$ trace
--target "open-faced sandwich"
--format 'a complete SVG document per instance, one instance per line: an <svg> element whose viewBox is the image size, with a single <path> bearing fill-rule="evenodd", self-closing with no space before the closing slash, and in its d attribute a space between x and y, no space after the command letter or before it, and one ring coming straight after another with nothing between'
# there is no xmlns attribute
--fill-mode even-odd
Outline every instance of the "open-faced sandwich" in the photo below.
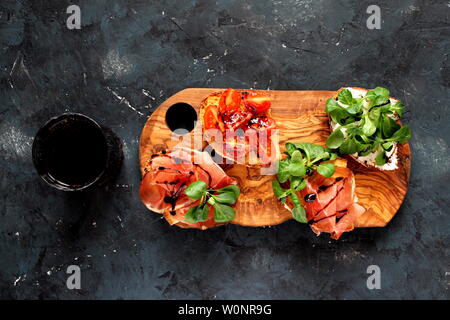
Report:
<svg viewBox="0 0 450 320"><path fill-rule="evenodd" d="M337 157L335 153L318 145L307 143L287 143L285 152L287 157L279 162L277 179L273 180L273 190L276 197L283 202L286 208L291 211L294 219L302 223L309 223L313 231L318 235L322 232L329 233L333 239L338 239L345 232L353 230L356 219L364 213L365 209L357 203L357 198L355 194L355 180L352 171L346 168L346 161Z"/></svg>
<svg viewBox="0 0 450 320"><path fill-rule="evenodd" d="M232 89L228 89L222 92L217 92L210 95L204 99L201 106L200 115L204 136L207 141L219 155L228 160L227 163L236 163L248 165L255 165L268 166L278 159L279 152L278 141L274 141L273 134L276 128L276 124L274 120L270 115L271 101L269 96L263 91L248 90L242 91Z"/></svg>
<svg viewBox="0 0 450 320"><path fill-rule="evenodd" d="M239 196L240 191L233 179L226 175L224 171L213 161L208 153L180 148L166 154L153 155L145 168L145 173L140 186L140 198L149 210L162 214L171 225L175 224L181 227L190 228L207 229L228 222L234 218L234 211L232 206Z"/></svg>
<svg viewBox="0 0 450 320"><path fill-rule="evenodd" d="M405 106L399 101L389 96L390 92L384 88L378 87L372 90L357 88L342 88L334 99L328 99L326 106L326 112L328 113L332 132L327 141L327 146L332 149L336 149L341 155L348 155L364 166L376 168L382 170L394 170L398 168L398 144L409 140L411 133L409 126L401 124L400 120Z"/></svg>
<svg viewBox="0 0 450 320"><path fill-rule="evenodd" d="M335 94L328 91L318 92L300 92L289 95L289 99L283 99L285 92L228 89L210 94L205 98L202 90L194 95L196 100L190 102L197 107L201 100L198 116L202 121L195 126L197 131L187 138L203 138L196 148L209 151L211 146L219 156L213 159L209 153L179 147L169 147L173 151L155 154L148 160L149 154L167 148L168 137L173 138L171 130L157 124L164 118L165 104L147 127L154 137L141 139L141 144L151 142L141 159L141 169L144 173L140 188L140 196L147 208L162 214L170 224L185 228L206 229L231 222L248 226L262 226L275 225L291 218L309 225L315 234L328 233L334 240L357 227L385 226L398 209L406 193L410 166L410 148L405 142L411 137L410 127L401 123L404 107L401 102L391 97L387 89L378 87L372 90L357 88L342 88ZM272 99L275 116L284 132L280 135L271 113ZM167 106L192 95L184 93L168 101ZM279 139L286 143L283 156L279 151ZM326 98L327 117L323 117L325 109L323 102ZM322 145L296 141L305 139ZM331 130L330 136L324 137L322 133L328 133L328 124Z"/></svg>

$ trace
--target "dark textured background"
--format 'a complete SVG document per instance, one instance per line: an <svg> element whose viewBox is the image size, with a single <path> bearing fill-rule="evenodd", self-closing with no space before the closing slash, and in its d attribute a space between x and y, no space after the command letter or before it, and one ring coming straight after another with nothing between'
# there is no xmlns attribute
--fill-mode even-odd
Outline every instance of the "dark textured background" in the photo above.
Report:
<svg viewBox="0 0 450 320"><path fill-rule="evenodd" d="M448 299L450 278L449 225L450 187L449 135L450 75L450 1L326 1L322 0L286 1L210 1L122 1L100 0L94 1L2 0L0 4L0 98L0 187L0 297L37 299L148 298L162 299L295 298L423 298ZM221 227L205 232L172 228L156 215L146 210L139 200L138 137L148 115L169 96L186 87L228 87L295 90L316 89L335 90L342 86L386 86L410 107L405 120L412 128L413 163L409 193L400 211L386 228L357 230L331 242L326 235L317 238L306 226L292 221L270 228ZM51 189L40 180L32 165L31 146L36 131L47 119L65 111L78 111L93 117L116 132L124 143L125 161L120 176L108 187L82 193L66 193ZM71 291L65 287L66 269L71 264L81 265L83 289ZM372 264L380 265L382 273L382 289L370 291L366 286L366 267ZM373 2L382 7L382 30L368 30L366 8ZM79 4L82 12L82 30L68 30L66 8L71 3Z"/></svg>

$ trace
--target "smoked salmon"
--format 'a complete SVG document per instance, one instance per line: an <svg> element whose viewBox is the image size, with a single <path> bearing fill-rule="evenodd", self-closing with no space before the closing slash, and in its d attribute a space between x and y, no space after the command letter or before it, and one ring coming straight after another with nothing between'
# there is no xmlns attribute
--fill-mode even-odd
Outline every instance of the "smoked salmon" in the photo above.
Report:
<svg viewBox="0 0 450 320"><path fill-rule="evenodd" d="M196 181L204 181L209 188L218 189L231 185L236 185L236 181L227 175L212 159L208 153L183 148L179 148L170 153L155 155L150 159L145 169L145 173L140 186L140 196L142 201L149 210L162 214L171 225L177 224L183 227L187 227L205 229L218 225L214 220L211 209L209 220L193 224L184 221L184 217L189 209L197 205L199 201L192 200L185 194L184 190L192 183Z"/></svg>

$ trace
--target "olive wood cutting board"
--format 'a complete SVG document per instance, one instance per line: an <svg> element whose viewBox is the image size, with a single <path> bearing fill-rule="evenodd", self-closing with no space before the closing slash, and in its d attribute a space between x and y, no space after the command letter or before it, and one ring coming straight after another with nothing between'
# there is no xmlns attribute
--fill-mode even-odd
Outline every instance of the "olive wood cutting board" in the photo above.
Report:
<svg viewBox="0 0 450 320"><path fill-rule="evenodd" d="M399 144L398 157L399 155L398 169L391 171L380 171L376 169L364 167L352 159L348 159L348 167L355 173L357 202L367 210L356 222L356 227L383 227L390 221L399 209L407 193L408 183L410 172L410 148L408 143ZM270 91L265 91L272 99L271 115L275 120L280 131L280 151L284 151L285 142L309 142L325 146L326 140L330 132L325 107L326 99L336 96L336 91ZM291 213L283 207L273 194L271 185L274 175L260 175L260 168L236 164L222 166L227 174L236 179L241 190L241 194L235 207L236 211L236 216L232 223L247 226L265 226L278 224L292 218ZM172 106L178 103L186 103L193 107L198 115L202 100L210 94L225 89L199 88L189 88L176 93L161 104L148 119L141 134L139 151L141 174L152 154L156 154L164 150L170 150L181 143L191 148L202 149L207 145L195 145L185 140L201 133L199 128L200 118L192 131L182 136L177 136L169 129L166 119L166 112ZM179 140L173 139L175 135Z"/></svg>

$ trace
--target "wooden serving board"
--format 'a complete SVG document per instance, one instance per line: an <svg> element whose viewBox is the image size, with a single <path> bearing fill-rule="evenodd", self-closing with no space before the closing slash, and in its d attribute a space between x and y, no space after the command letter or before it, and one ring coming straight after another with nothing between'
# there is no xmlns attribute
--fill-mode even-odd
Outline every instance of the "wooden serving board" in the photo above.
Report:
<svg viewBox="0 0 450 320"><path fill-rule="evenodd" d="M365 207L366 211L356 222L356 227L383 227L389 222L399 209L407 193L408 183L410 172L410 148L408 143L399 145L399 169L391 171L381 171L365 167L348 158L348 167L355 173L357 202ZM309 142L325 146L326 140L330 132L325 107L326 100L336 95L336 91L264 91L271 96L272 103L271 114L280 130L280 148L283 153L285 142ZM278 224L292 218L291 213L283 207L273 194L271 184L275 176L267 175L260 175L260 169L236 164L223 166L226 173L237 180L241 190L241 195L236 205L236 216L232 223L248 226L265 226ZM177 93L162 103L148 119L143 129L140 140L140 166L142 175L146 163L152 154L156 154L164 150L170 150L181 142L185 145L197 149L202 149L206 145L194 146L184 138L202 133L196 128L184 136L178 136L179 140L173 139L174 135L166 123L165 117L167 109L177 103L186 103L190 105L198 112L202 101L210 94L225 89L206 89L190 88ZM197 124L201 122L199 118Z"/></svg>

